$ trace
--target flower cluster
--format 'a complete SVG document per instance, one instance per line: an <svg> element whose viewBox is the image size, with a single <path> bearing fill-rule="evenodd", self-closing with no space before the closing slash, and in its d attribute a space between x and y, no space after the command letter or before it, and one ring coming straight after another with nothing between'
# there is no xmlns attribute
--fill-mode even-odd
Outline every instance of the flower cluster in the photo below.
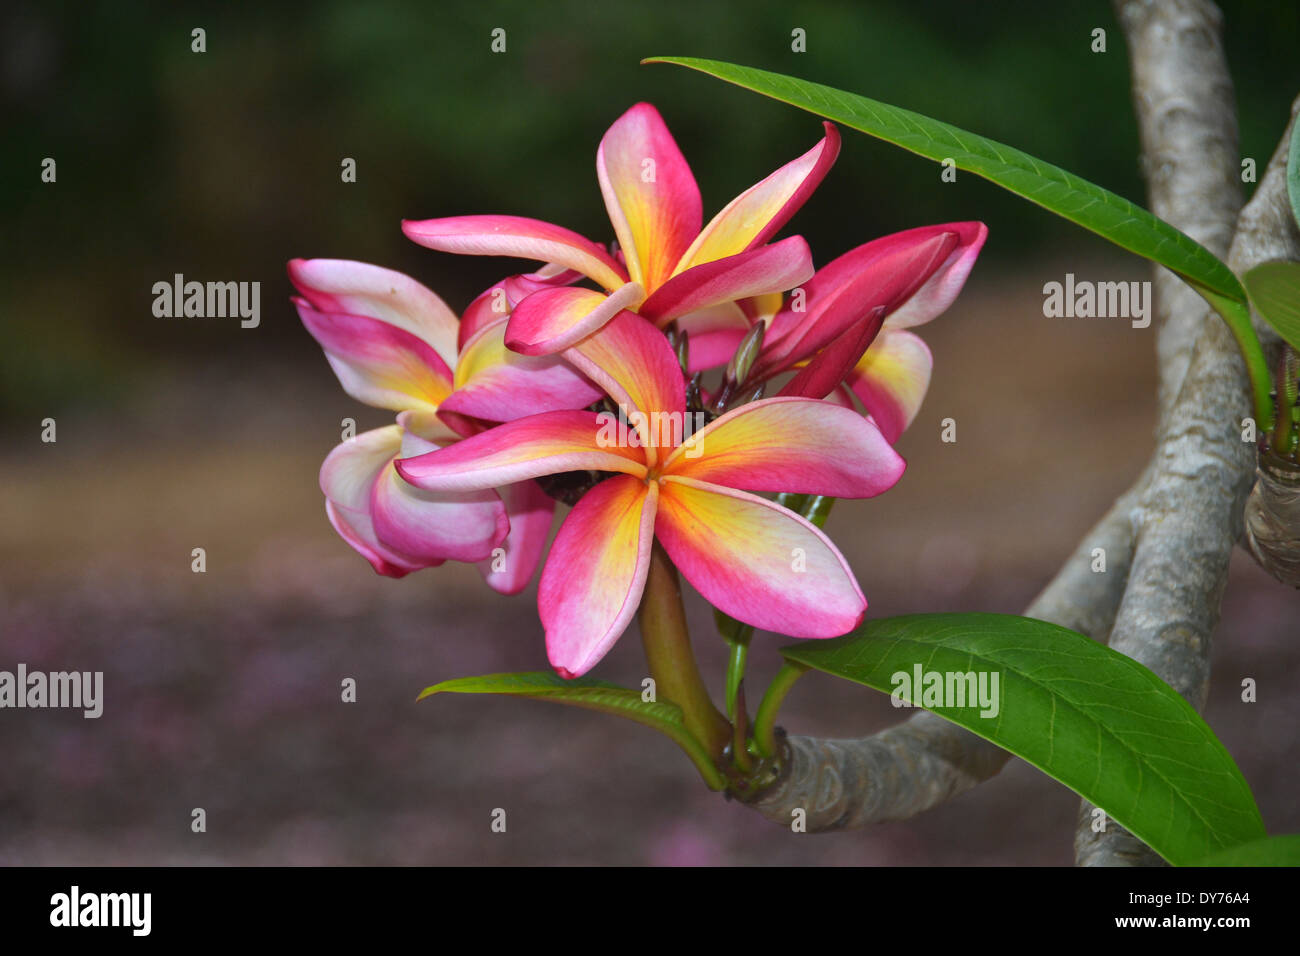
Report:
<svg viewBox="0 0 1300 956"><path fill-rule="evenodd" d="M588 672L622 634L640 604L653 547L660 546L689 582L718 609L753 626L799 637L837 637L860 622L867 603L844 557L818 527L763 495L784 492L864 499L891 488L905 468L893 445L916 414L931 377L930 351L909 328L939 315L957 296L987 235L981 222L954 223L911 230L868 242L817 270L803 238L773 239L825 176L839 152L839 135L829 122L820 143L737 197L705 225L697 182L656 109L638 103L609 128L597 152L597 175L617 243L606 248L558 225L512 216L468 216L403 223L405 235L435 251L535 259L539 271L505 278L474 300L459 319L435 293L409 277L374 265L338 260L294 260L288 265L299 313L351 397L398 413L395 424L350 438L329 454L320 472L328 516L340 535L382 574L397 576L450 561L478 562L489 585L504 594L524 589L542 562L557 500L573 505L551 546L539 583L539 609L551 665L566 678Z"/></svg>

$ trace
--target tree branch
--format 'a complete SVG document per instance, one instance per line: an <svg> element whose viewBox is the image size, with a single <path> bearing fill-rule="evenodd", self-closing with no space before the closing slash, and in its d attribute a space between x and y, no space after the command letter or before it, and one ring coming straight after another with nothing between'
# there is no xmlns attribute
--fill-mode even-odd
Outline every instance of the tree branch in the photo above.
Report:
<svg viewBox="0 0 1300 956"><path fill-rule="evenodd" d="M1226 254L1242 203L1237 126L1232 84L1220 38L1223 17L1215 6L1205 0L1116 0L1113 6L1126 36L1130 53L1134 107L1138 119L1142 166L1152 213L1187 233L1221 258ZM1157 354L1160 371L1158 431L1163 431L1186 372L1207 310L1201 297L1169 270L1157 266L1153 281L1159 327Z"/></svg>
<svg viewBox="0 0 1300 956"><path fill-rule="evenodd" d="M1178 414L1196 347L1212 318L1199 296L1168 270L1156 268L1153 283L1160 329L1157 345L1159 375L1157 441L1152 489L1159 493L1142 499L1134 520L1139 529L1135 565L1109 645L1136 658L1172 684L1199 709L1208 675L1209 644L1221 597L1220 564L1225 575L1231 540L1221 556L1223 530L1211 521L1190 544L1196 556L1185 607L1175 583L1181 579L1174 554L1161 554L1160 545L1172 545L1193 528L1161 528L1160 521L1169 514L1158 494L1174 493L1180 506L1187 508L1198 491L1196 428L1218 436L1231 419ZM1221 42L1222 14L1206 0L1114 0L1115 11L1128 41L1134 102L1151 210L1222 256L1228 245L1242 201L1237 169L1237 132L1230 77ZM1114 826L1095 833L1094 806L1081 800L1075 835L1076 862L1081 865L1159 865L1159 857L1125 830ZM1214 485L1239 471L1243 458L1227 454L1225 467L1207 479L1205 491L1216 496ZM1239 358L1216 385L1232 393L1231 381L1245 377ZM1222 323L1215 322L1215 346L1223 345ZM1194 506L1174 522L1199 517ZM1182 465L1171 472L1169 456L1176 456Z"/></svg>
<svg viewBox="0 0 1300 956"><path fill-rule="evenodd" d="M1277 580L1289 586L1300 587L1300 471L1293 464L1261 451L1256 469L1256 481L1245 507L1245 545L1255 560ZM1273 259L1300 260L1300 235L1289 207L1285 181L1285 166L1289 136L1284 136L1259 187L1259 193L1266 197L1257 208L1252 200L1252 214L1243 227L1247 254L1257 261L1268 261ZM1300 96L1292 104L1292 128L1300 115ZM1276 346L1278 337L1256 315L1255 326L1266 328Z"/></svg>
<svg viewBox="0 0 1300 956"><path fill-rule="evenodd" d="M1130 580L1111 635L1110 647L1143 663L1182 694L1198 711L1203 707L1208 687L1212 636L1217 623L1231 552L1243 530L1243 511L1256 460L1256 445L1243 440L1240 422L1250 411L1249 386L1242 360L1227 326L1202 306L1202 331L1196 342L1176 402L1167 417L1156 450L1157 469L1138 509L1139 532ZM1253 198L1239 216L1227 263L1239 274L1270 258L1294 258L1298 245L1285 189L1285 160L1290 123ZM1119 826L1093 833L1091 807L1085 800L1081 807L1076 833L1076 861L1081 865L1154 865L1160 862L1156 855Z"/></svg>

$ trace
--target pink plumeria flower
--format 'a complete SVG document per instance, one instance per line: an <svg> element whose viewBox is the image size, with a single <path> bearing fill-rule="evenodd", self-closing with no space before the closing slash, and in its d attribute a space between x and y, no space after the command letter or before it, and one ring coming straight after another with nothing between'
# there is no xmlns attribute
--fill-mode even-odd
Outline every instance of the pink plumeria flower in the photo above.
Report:
<svg viewBox="0 0 1300 956"><path fill-rule="evenodd" d="M497 426L451 446L397 463L398 472L413 485L438 493L469 493L575 469L615 473L592 487L567 516L553 544L539 585L539 609L551 664L563 677L581 676L596 664L624 631L637 610L646 581L652 544L657 538L686 579L717 608L746 623L798 637L823 638L841 635L860 623L868 604L843 556L817 526L753 492L811 493L856 498L878 495L896 483L906 466L874 426L856 412L813 398L777 398L754 402L723 415L683 441L685 428L662 427L665 422L682 421L686 409L683 375L666 337L643 318L625 310L570 351L572 361L607 390L634 426L636 439L622 444L608 440L613 417L583 410L542 413Z"/></svg>
<svg viewBox="0 0 1300 956"><path fill-rule="evenodd" d="M468 433L461 423L466 417L487 422L504 422L536 412L584 407L601 398L603 392L558 356L524 356L506 347L506 330L510 316L520 301L539 290L565 286L580 277L577 273L549 265L535 274L511 276L492 286L469 304L461 321L458 337L459 356L454 369L453 392L439 405L439 417L463 434Z"/></svg>
<svg viewBox="0 0 1300 956"><path fill-rule="evenodd" d="M560 226L517 216L470 216L403 222L404 233L419 244L446 252L528 258L569 268L600 285L601 291L578 287L544 289L524 298L511 316L506 341L510 348L530 356L561 352L593 333L623 309L634 310L662 328L677 318L735 300L792 288L814 274L807 242L797 236L766 244L814 192L839 153L839 136L832 124L825 123L825 137L817 146L741 194L702 228L702 202L694 176L655 107L643 102L626 111L606 132L597 154L597 176L620 251L621 261L596 243Z"/></svg>
<svg viewBox="0 0 1300 956"><path fill-rule="evenodd" d="M691 336L691 372L725 363L753 323L762 322L767 326L761 350L739 392L744 392L787 371L799 370L778 394L825 398L853 408L855 396L891 443L896 442L918 413L931 377L932 357L924 341L907 329L926 323L944 312L958 296L987 237L987 227L981 222L955 222L903 231L865 243L824 266L783 307L781 297L769 296L738 303L733 309L717 309L686 328Z"/></svg>
<svg viewBox="0 0 1300 956"><path fill-rule="evenodd" d="M545 410L583 407L600 396L600 390L558 358L528 358L506 350L502 342L508 313L478 319L467 340L458 345L462 323L434 292L402 273L359 262L317 259L290 261L289 276L303 296L294 300L305 326L320 344L346 392L365 404L400 412L396 424L366 432L341 443L327 457L320 474L329 519L341 536L381 574L397 577L450 560L477 562L490 586L504 593L515 593L526 585L540 560L551 525L554 502L533 482L460 494L435 494L411 487L396 473L395 458L432 452L482 428L479 419L502 420ZM517 279L525 283L545 283L554 273Z"/></svg>
<svg viewBox="0 0 1300 956"><path fill-rule="evenodd" d="M505 541L511 524L499 495L489 491L468 495L420 495L398 476L392 464L407 448L407 453L438 448L438 443L424 441L400 423L361 433L335 447L321 467L320 480L329 519L342 538L371 563L376 572L398 578L421 568L438 566L448 559L482 562Z"/></svg>

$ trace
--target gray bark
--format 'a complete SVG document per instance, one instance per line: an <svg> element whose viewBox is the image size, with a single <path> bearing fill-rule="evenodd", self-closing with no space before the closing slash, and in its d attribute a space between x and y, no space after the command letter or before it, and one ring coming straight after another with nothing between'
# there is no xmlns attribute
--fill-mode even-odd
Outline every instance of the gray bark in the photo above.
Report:
<svg viewBox="0 0 1300 956"><path fill-rule="evenodd" d="M1141 662L1182 694L1199 712L1208 692L1211 648L1232 550L1243 532L1245 501L1254 480L1256 444L1243 440L1241 422L1251 414L1248 379L1242 359L1227 326L1202 305L1204 319L1181 387L1159 437L1155 456L1156 470L1136 516L1139 527L1132 571L1109 642L1112 648ZM1290 134L1290 124L1252 199L1240 215L1227 262L1239 275L1264 260L1295 257L1298 245L1285 190L1286 147ZM1094 833L1090 803L1082 802L1076 833L1076 861L1081 865L1155 865L1161 861L1151 851L1119 826Z"/></svg>
<svg viewBox="0 0 1300 956"><path fill-rule="evenodd" d="M1245 515L1246 540L1250 553L1274 578L1291 587L1300 588L1300 469L1289 463L1261 459L1256 470L1256 483L1246 504Z"/></svg>
<svg viewBox="0 0 1300 956"><path fill-rule="evenodd" d="M1243 201L1236 117L1231 80L1221 42L1222 16L1213 4L1199 0L1118 0L1113 4L1128 43L1134 105L1139 127L1142 166L1151 212L1183 231L1221 258L1226 255ZM1160 379L1158 391L1159 429L1163 428L1183 382L1206 312L1204 300L1171 271L1157 267L1153 281L1159 327L1157 350Z"/></svg>

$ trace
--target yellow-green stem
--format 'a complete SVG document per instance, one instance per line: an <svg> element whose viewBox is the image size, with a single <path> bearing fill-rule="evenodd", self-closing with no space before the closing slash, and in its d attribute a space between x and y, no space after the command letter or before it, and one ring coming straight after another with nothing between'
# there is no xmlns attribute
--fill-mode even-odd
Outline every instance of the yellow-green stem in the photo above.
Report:
<svg viewBox="0 0 1300 956"><path fill-rule="evenodd" d="M753 739L761 757L770 758L776 756L775 727L776 716L787 694L794 684L809 668L805 665L787 661L782 666L767 689L761 702L754 723Z"/></svg>
<svg viewBox="0 0 1300 956"><path fill-rule="evenodd" d="M682 709L686 728L715 760L721 757L731 737L731 725L713 704L702 679L690 643L677 570L657 541L652 548L649 570L638 618L651 677L655 680L657 695L674 703Z"/></svg>

